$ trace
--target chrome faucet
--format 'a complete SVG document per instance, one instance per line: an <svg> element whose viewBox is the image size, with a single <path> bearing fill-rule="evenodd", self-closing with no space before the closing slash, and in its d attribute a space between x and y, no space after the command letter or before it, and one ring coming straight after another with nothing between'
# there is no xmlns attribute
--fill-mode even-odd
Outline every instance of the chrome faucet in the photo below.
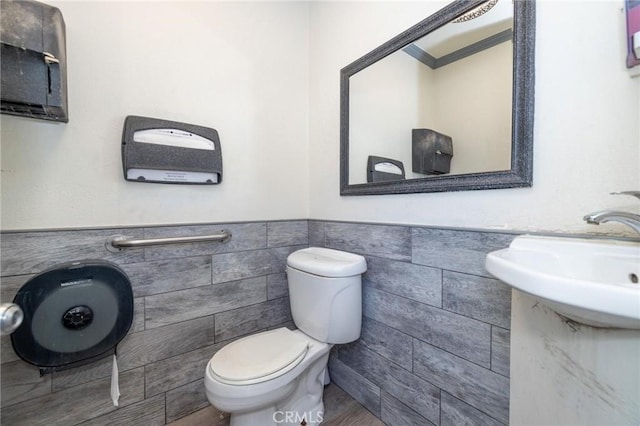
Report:
<svg viewBox="0 0 640 426"><path fill-rule="evenodd" d="M623 211L603 210L586 215L582 218L589 224L593 224L597 225L608 222L617 222L628 226L640 235L640 215ZM628 195L636 197L640 200L640 191L625 191L619 192L610 193L613 195Z"/></svg>

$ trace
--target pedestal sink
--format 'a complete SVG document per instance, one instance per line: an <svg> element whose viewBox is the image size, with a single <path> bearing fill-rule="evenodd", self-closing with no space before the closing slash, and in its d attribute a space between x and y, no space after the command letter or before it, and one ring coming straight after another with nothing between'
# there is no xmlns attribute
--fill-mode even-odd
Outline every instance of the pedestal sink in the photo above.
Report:
<svg viewBox="0 0 640 426"><path fill-rule="evenodd" d="M581 239L524 235L515 238L508 248L489 253L486 258L486 269L497 278L515 288L531 295L557 312L577 322L597 327L640 329L640 243L598 239Z"/></svg>

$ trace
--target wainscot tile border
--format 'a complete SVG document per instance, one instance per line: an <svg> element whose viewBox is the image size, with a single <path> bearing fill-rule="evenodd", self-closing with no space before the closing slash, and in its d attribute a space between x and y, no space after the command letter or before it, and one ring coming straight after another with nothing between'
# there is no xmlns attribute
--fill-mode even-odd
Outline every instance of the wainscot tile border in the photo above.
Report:
<svg viewBox="0 0 640 426"><path fill-rule="evenodd" d="M109 394L110 359L40 378L36 368L24 363L13 352L8 335L1 338L2 397L1 420L13 424L82 425L114 423L164 424L182 418L208 405L203 386L204 367L212 355L230 341L255 332L281 327L295 328L290 315L285 270L286 258L292 251L309 246L327 247L363 254L371 266L363 281L364 300L362 336L356 343L334 347L328 364L333 381L383 421L440 425L469 424L499 425L508 423L509 401L510 289L485 271L482 262L487 252L507 246L514 237L523 234L577 238L635 241L639 239L598 234L576 234L309 219L90 227L56 229L6 230L1 232L0 296L3 302L10 301L22 284L37 273L57 263L90 258L113 261L126 271L132 280L135 298L134 325L119 347L122 398L119 409L112 406ZM132 249L115 254L103 248L107 236L123 234L147 238L217 231L226 227L233 232L232 242ZM216 299L193 305L189 298L208 296Z"/></svg>

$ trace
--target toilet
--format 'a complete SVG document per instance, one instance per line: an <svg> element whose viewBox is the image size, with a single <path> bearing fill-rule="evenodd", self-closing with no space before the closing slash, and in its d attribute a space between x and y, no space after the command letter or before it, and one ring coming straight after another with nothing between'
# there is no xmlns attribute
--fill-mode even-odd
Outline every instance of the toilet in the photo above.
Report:
<svg viewBox="0 0 640 426"><path fill-rule="evenodd" d="M293 331L285 328L262 332L231 342L216 353L207 364L204 380L208 401L221 411L231 413L231 426L296 425L316 425L322 422L324 411L322 399L324 386L328 381L327 366L330 349L335 344L343 344L357 340L360 336L362 307L361 276L366 270L366 261L362 256L331 249L312 247L293 252L287 259L287 274L292 317L298 329Z"/></svg>

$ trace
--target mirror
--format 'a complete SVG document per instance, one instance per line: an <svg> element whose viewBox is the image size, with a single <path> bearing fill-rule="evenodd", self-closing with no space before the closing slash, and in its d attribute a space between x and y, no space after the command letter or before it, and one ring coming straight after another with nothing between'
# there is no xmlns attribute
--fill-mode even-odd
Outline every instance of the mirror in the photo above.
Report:
<svg viewBox="0 0 640 426"><path fill-rule="evenodd" d="M341 195L362 195L491 189L532 186L535 2L520 0L457 0L341 70Z"/></svg>

